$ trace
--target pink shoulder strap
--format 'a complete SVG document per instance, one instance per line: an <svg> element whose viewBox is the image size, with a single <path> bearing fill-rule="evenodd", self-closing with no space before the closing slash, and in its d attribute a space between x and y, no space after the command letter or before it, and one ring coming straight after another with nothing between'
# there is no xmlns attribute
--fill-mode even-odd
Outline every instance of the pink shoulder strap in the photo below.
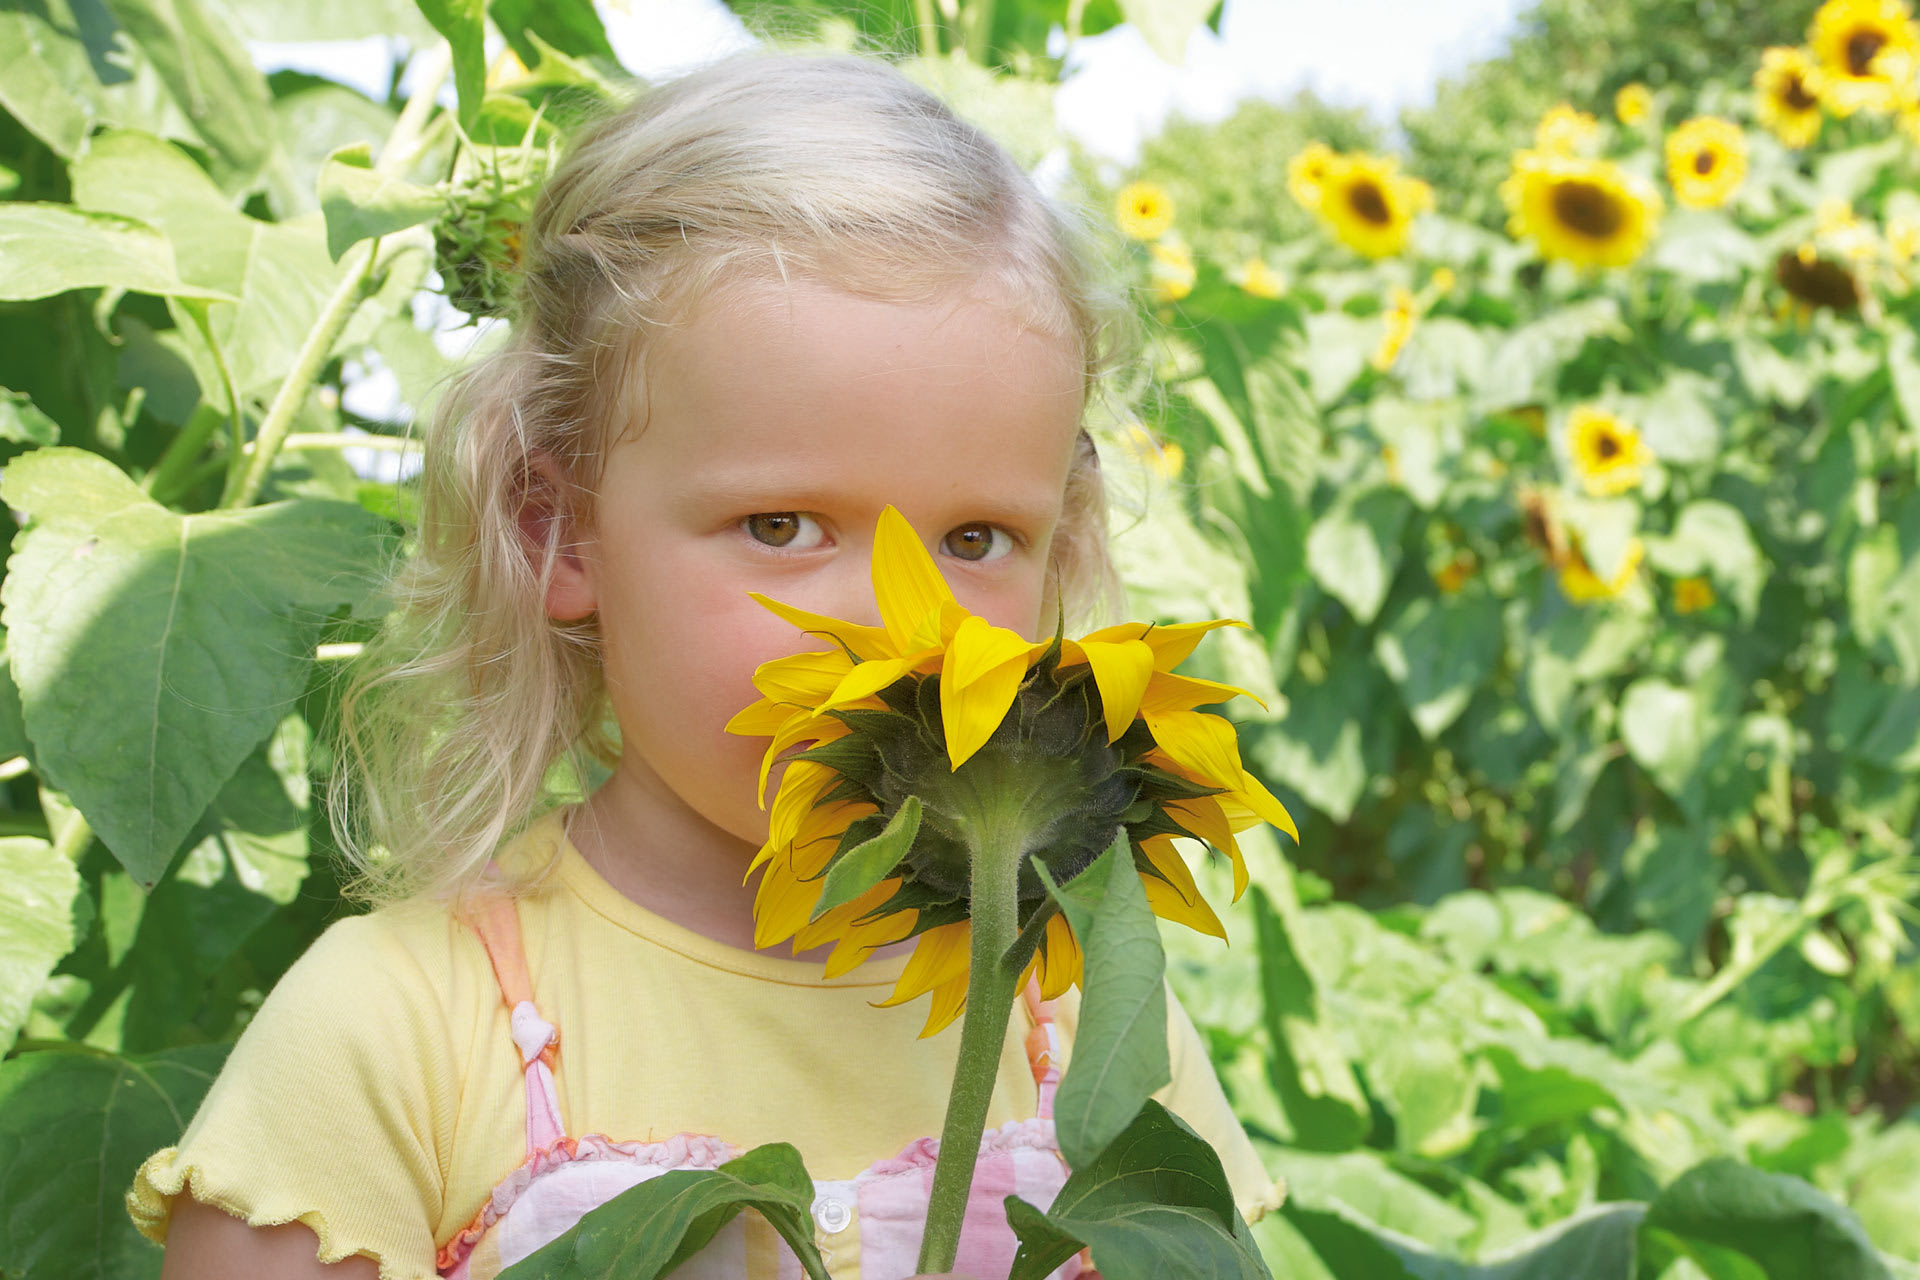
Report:
<svg viewBox="0 0 1920 1280"><path fill-rule="evenodd" d="M1041 999L1038 980L1031 980L1023 992L1023 998L1034 1025L1029 1030L1024 1044L1038 1093L1038 1117L1052 1119L1055 1092L1061 1075L1059 1067L1060 1051L1058 1032L1054 1016L1055 1001Z"/></svg>
<svg viewBox="0 0 1920 1280"><path fill-rule="evenodd" d="M552 1071L557 1063L559 1031L542 1017L532 999L532 989L519 926L517 906L509 896L491 895L470 904L461 918L478 935L490 959L494 975L510 1015L510 1032L524 1062L527 1109L527 1153L530 1158L565 1138Z"/></svg>

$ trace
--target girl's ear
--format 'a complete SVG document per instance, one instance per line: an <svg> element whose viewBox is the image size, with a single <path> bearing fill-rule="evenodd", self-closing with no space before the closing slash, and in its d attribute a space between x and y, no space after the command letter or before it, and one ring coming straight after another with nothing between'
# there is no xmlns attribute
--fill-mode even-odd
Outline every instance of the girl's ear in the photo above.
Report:
<svg viewBox="0 0 1920 1280"><path fill-rule="evenodd" d="M525 488L520 496L517 521L527 554L537 573L551 546L554 558L544 600L547 615L556 621L573 622L590 616L597 608L589 546L590 532L578 515L578 490L557 460L549 453L537 450L530 455Z"/></svg>

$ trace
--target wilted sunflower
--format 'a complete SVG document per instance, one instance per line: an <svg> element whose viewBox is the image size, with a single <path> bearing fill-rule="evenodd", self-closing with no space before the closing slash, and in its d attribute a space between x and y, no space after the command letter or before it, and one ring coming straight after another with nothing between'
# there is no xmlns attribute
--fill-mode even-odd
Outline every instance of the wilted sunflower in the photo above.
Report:
<svg viewBox="0 0 1920 1280"><path fill-rule="evenodd" d="M1323 142L1312 142L1288 162L1288 190L1295 200L1307 210L1317 210L1322 197L1322 187L1336 159L1336 153Z"/></svg>
<svg viewBox="0 0 1920 1280"><path fill-rule="evenodd" d="M1630 127L1637 125L1647 118L1653 108L1653 95L1645 84L1636 81L1623 86L1615 93L1614 108L1616 117L1621 123Z"/></svg>
<svg viewBox="0 0 1920 1280"><path fill-rule="evenodd" d="M1804 148L1817 138L1823 123L1822 96L1823 74L1813 59L1802 49L1790 47L1773 47L1764 51L1760 68L1755 75L1756 113L1760 123L1789 147Z"/></svg>
<svg viewBox="0 0 1920 1280"><path fill-rule="evenodd" d="M1592 496L1611 496L1637 488L1642 481L1642 468L1654 459L1633 425L1596 406L1580 405L1570 412L1567 426L1569 451L1585 491Z"/></svg>
<svg viewBox="0 0 1920 1280"><path fill-rule="evenodd" d="M1535 147L1544 155L1573 157L1586 152L1597 139L1599 130L1598 121L1591 114L1574 109L1570 104L1561 103L1548 110L1537 124L1535 132Z"/></svg>
<svg viewBox="0 0 1920 1280"><path fill-rule="evenodd" d="M1044 931L1019 983L1037 976L1044 996L1058 996L1081 977L1081 949L1065 919L1055 914L1034 863L1062 884L1089 867L1124 831L1150 907L1160 916L1224 937L1219 920L1200 894L1173 840L1194 836L1231 859L1237 899L1248 877L1233 834L1265 821L1295 833L1286 809L1242 766L1232 724L1196 709L1238 696L1243 690L1171 672L1219 622L1159 626L1131 622L1073 639L1034 643L969 613L952 595L918 536L896 510L886 508L876 534L871 570L882 626L866 626L812 614L755 595L760 604L836 648L774 660L754 673L762 698L729 723L730 732L771 738L761 777L795 746L813 744L789 760L770 815L769 837L752 865L762 873L754 910L757 947L793 939L797 951L833 943L827 974L849 971L880 945L916 937L915 949L886 1004L933 994L925 1035L937 1032L964 1011L969 977L974 860L990 842L983 829L1018 842L1017 925ZM876 838L892 831L885 865L871 865Z"/></svg>
<svg viewBox="0 0 1920 1280"><path fill-rule="evenodd" d="M1514 156L1514 172L1501 184L1500 193L1510 213L1509 229L1513 235L1532 239L1546 258L1566 260L1582 267L1616 267L1628 265L1639 257L1654 235L1663 206L1659 196L1647 182L1608 161L1522 151Z"/></svg>
<svg viewBox="0 0 1920 1280"><path fill-rule="evenodd" d="M1142 241L1156 241L1171 228L1174 217L1174 203L1165 189L1157 183L1142 180L1129 183L1118 194L1115 207L1116 219L1121 231L1131 239Z"/></svg>
<svg viewBox="0 0 1920 1280"><path fill-rule="evenodd" d="M1559 580L1563 592L1571 603L1582 604L1615 599L1625 593L1636 577L1644 557L1644 547L1639 538L1632 538L1613 576L1601 579L1588 564L1582 549L1576 541L1559 567Z"/></svg>
<svg viewBox="0 0 1920 1280"><path fill-rule="evenodd" d="M1400 253L1405 248L1414 217L1432 207L1432 189L1424 182L1398 174L1398 162L1390 157L1378 157L1365 153L1346 153L1333 157L1319 186L1319 199L1314 211L1342 243L1369 258L1381 258Z"/></svg>
<svg viewBox="0 0 1920 1280"><path fill-rule="evenodd" d="M1858 309L1863 296L1859 282L1853 271L1843 264L1822 256L1809 244L1796 251L1783 252L1776 260L1775 278L1793 299L1809 311L1825 309L1848 314Z"/></svg>
<svg viewBox="0 0 1920 1280"><path fill-rule="evenodd" d="M1747 144L1738 125L1719 117L1706 116L1693 118L1678 126L1666 139L1665 153L1668 176L1678 203L1694 209L1716 208L1725 203L1743 182L1747 171Z"/></svg>
<svg viewBox="0 0 1920 1280"><path fill-rule="evenodd" d="M1836 115L1846 116L1860 110L1886 112L1895 109L1898 91L1892 69L1902 59L1920 55L1920 28L1916 28L1905 0L1827 0L1815 14L1809 32L1809 44L1826 77L1824 98Z"/></svg>

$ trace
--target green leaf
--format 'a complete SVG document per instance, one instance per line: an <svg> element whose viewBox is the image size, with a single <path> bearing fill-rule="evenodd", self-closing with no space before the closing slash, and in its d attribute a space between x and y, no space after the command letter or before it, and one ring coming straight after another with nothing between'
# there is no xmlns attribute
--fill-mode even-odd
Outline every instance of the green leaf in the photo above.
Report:
<svg viewBox="0 0 1920 1280"><path fill-rule="evenodd" d="M48 841L27 837L0 838L0 1055L11 1046L37 994L56 963L74 947L72 904L81 882L74 863L54 853Z"/></svg>
<svg viewBox="0 0 1920 1280"><path fill-rule="evenodd" d="M0 388L0 439L35 445L49 445L58 443L60 433L58 424L37 408L26 394Z"/></svg>
<svg viewBox="0 0 1920 1280"><path fill-rule="evenodd" d="M1742 514L1730 504L1710 499L1691 502L1680 513L1669 536L1647 539L1649 560L1664 573L1676 576L1708 576L1726 592L1744 618L1750 622L1757 616L1760 595L1768 575L1768 565Z"/></svg>
<svg viewBox="0 0 1920 1280"><path fill-rule="evenodd" d="M1006 1197L1007 1218L1021 1241L1008 1280L1040 1280L1085 1246L1091 1248L1095 1266L1109 1280L1167 1280L1168 1276L1271 1280L1248 1229L1239 1219L1218 1155L1185 1124L1157 1103L1149 1101L1134 1120L1093 1163L1075 1170L1045 1213L1015 1196Z"/></svg>
<svg viewBox="0 0 1920 1280"><path fill-rule="evenodd" d="M243 43L232 33L231 26L194 0L103 0L123 29L152 63L171 96L206 143L229 188L244 190L267 164L275 145L271 94Z"/></svg>
<svg viewBox="0 0 1920 1280"><path fill-rule="evenodd" d="M1664 463L1707 463L1717 461L1720 455L1721 420L1725 412L1717 408L1717 385L1705 377L1684 369L1668 369L1660 387L1650 395L1627 400L1623 406L1630 420L1635 421L1648 448Z"/></svg>
<svg viewBox="0 0 1920 1280"><path fill-rule="evenodd" d="M159 1250L136 1232L122 1199L140 1163L155 1151L177 1142L230 1049L229 1044L195 1046L132 1058L83 1049L30 1052L0 1064L0 1271L13 1280L115 1280L159 1274Z"/></svg>
<svg viewBox="0 0 1920 1280"><path fill-rule="evenodd" d="M836 857L826 874L821 894L812 912L813 919L868 892L894 870L910 850L920 827L922 807L918 797L910 794L877 835Z"/></svg>
<svg viewBox="0 0 1920 1280"><path fill-rule="evenodd" d="M1155 918L1145 896L1125 831L1092 865L1062 886L1047 885L1080 942L1084 956L1083 1001L1072 1056L1055 1098L1055 1123L1060 1150L1074 1169L1088 1165L1133 1122L1148 1098L1171 1079L1166 1023L1165 959Z"/></svg>
<svg viewBox="0 0 1920 1280"><path fill-rule="evenodd" d="M348 247L362 240L380 236L436 219L446 208L446 201L438 192L374 170L370 146L364 142L341 147L326 158L318 177L318 191L327 230L327 250L336 263Z"/></svg>
<svg viewBox="0 0 1920 1280"><path fill-rule="evenodd" d="M291 706L305 686L321 624L332 611L367 600L379 523L357 507L314 499L184 517L157 505L109 462L78 449L54 448L26 454L6 467L0 495L29 518L1 589L10 658L38 768L50 784L67 793L134 878L150 888L221 787Z"/></svg>
<svg viewBox="0 0 1920 1280"><path fill-rule="evenodd" d="M1649 1207L1645 1226L1688 1240L1738 1252L1753 1260L1767 1280L1890 1280L1890 1274L1855 1215L1799 1178L1758 1170L1729 1159L1716 1159L1687 1171L1663 1191Z"/></svg>
<svg viewBox="0 0 1920 1280"><path fill-rule="evenodd" d="M158 230L130 218L90 212L61 205L29 203L0 203L0 301L31 300L83 288L116 288L141 293L230 301L224 293L184 282L177 273L172 248Z"/></svg>
<svg viewBox="0 0 1920 1280"><path fill-rule="evenodd" d="M1137 29L1150 47L1162 60L1175 66L1184 65L1184 58L1189 38L1221 4L1223 0L1118 0L1125 20Z"/></svg>
<svg viewBox="0 0 1920 1280"><path fill-rule="evenodd" d="M1313 524L1307 540L1307 566L1315 581L1329 594L1342 602L1360 623L1372 622L1384 601L1401 559L1401 535L1411 510L1406 497L1394 489L1375 488L1345 498Z"/></svg>
<svg viewBox="0 0 1920 1280"><path fill-rule="evenodd" d="M94 129L102 125L136 125L196 143L199 135L170 97L151 63L120 38L109 14L84 2L78 14L68 0L43 0L37 3L0 5L0 107L63 159L73 159Z"/></svg>
<svg viewBox="0 0 1920 1280"><path fill-rule="evenodd" d="M1630 755L1669 796L1691 810L1695 782L1710 742L1709 707L1696 689L1679 687L1659 678L1637 680L1627 689L1620 708L1620 733Z"/></svg>
<svg viewBox="0 0 1920 1280"><path fill-rule="evenodd" d="M1451 596L1419 596L1400 609L1375 635L1375 655L1398 688L1410 715L1423 737L1432 742L1456 721L1500 658L1503 637L1500 600L1477 587Z"/></svg>
<svg viewBox="0 0 1920 1280"><path fill-rule="evenodd" d="M485 91L486 58L484 44L485 0L417 0L419 11L450 44L452 55L452 66L457 96L459 120L463 127L471 126L478 114Z"/></svg>
<svg viewBox="0 0 1920 1280"><path fill-rule="evenodd" d="M710 1171L674 1171L643 1182L586 1214L568 1231L499 1275L502 1280L652 1280L671 1271L701 1249L745 1207L759 1211L793 1249L811 1280L831 1280L814 1243L810 1210L815 1188L796 1150L788 1144L766 1144Z"/></svg>
<svg viewBox="0 0 1920 1280"><path fill-rule="evenodd" d="M523 63L530 68L540 65L543 52L529 34L557 52L576 57L615 57L603 24L590 0L493 0L488 12L495 25Z"/></svg>
<svg viewBox="0 0 1920 1280"><path fill-rule="evenodd" d="M1887 345L1887 365L1895 401L1910 433L1920 437L1920 339L1909 325L1896 324L1889 327Z"/></svg>
<svg viewBox="0 0 1920 1280"><path fill-rule="evenodd" d="M1263 890L1255 886L1251 898L1260 958L1264 1019L1272 1052L1268 1072L1292 1130L1289 1142L1298 1148L1338 1152L1356 1146L1371 1127L1371 1111L1333 1027L1324 1019L1315 982L1296 952L1288 922L1274 907Z"/></svg>
<svg viewBox="0 0 1920 1280"><path fill-rule="evenodd" d="M1606 1204L1590 1207L1473 1265L1435 1253L1405 1237L1379 1227L1342 1205L1316 1209L1289 1204L1283 1212L1334 1276L1378 1280L1633 1280L1636 1273L1636 1233L1646 1209L1640 1204Z"/></svg>

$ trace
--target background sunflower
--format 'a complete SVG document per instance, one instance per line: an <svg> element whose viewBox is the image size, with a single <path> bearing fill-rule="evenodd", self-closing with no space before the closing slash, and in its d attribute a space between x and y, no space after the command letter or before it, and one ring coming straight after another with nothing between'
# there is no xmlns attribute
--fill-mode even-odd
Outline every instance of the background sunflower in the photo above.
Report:
<svg viewBox="0 0 1920 1280"><path fill-rule="evenodd" d="M1513 172L1499 191L1509 210L1511 233L1533 240L1543 257L1567 261L1581 267L1622 267L1639 258L1653 238L1662 212L1662 202L1649 183L1610 161L1544 154L1538 150L1515 153Z"/></svg>
<svg viewBox="0 0 1920 1280"><path fill-rule="evenodd" d="M1406 247L1414 218L1432 207L1432 191L1424 182L1399 174L1397 160L1364 153L1348 153L1326 158L1312 209L1342 243L1369 258L1383 258L1401 253Z"/></svg>
<svg viewBox="0 0 1920 1280"><path fill-rule="evenodd" d="M1805 51L1797 47L1775 46L1764 51L1761 64L1754 77L1755 110L1758 121L1790 148L1809 147L1818 136L1824 120L1821 97L1822 74L1817 62Z"/></svg>
<svg viewBox="0 0 1920 1280"><path fill-rule="evenodd" d="M1702 116L1684 122L1670 133L1665 144L1666 171L1677 202L1689 208L1716 208L1725 203L1740 186L1747 174L1747 146L1744 134L1734 122L1718 117Z"/></svg>
<svg viewBox="0 0 1920 1280"><path fill-rule="evenodd" d="M1827 0L1815 14L1809 33L1809 43L1826 76L1826 100L1836 115L1847 116L1861 110L1890 113L1898 103L1893 67L1900 60L1920 53L1920 35L1903 0Z"/></svg>

